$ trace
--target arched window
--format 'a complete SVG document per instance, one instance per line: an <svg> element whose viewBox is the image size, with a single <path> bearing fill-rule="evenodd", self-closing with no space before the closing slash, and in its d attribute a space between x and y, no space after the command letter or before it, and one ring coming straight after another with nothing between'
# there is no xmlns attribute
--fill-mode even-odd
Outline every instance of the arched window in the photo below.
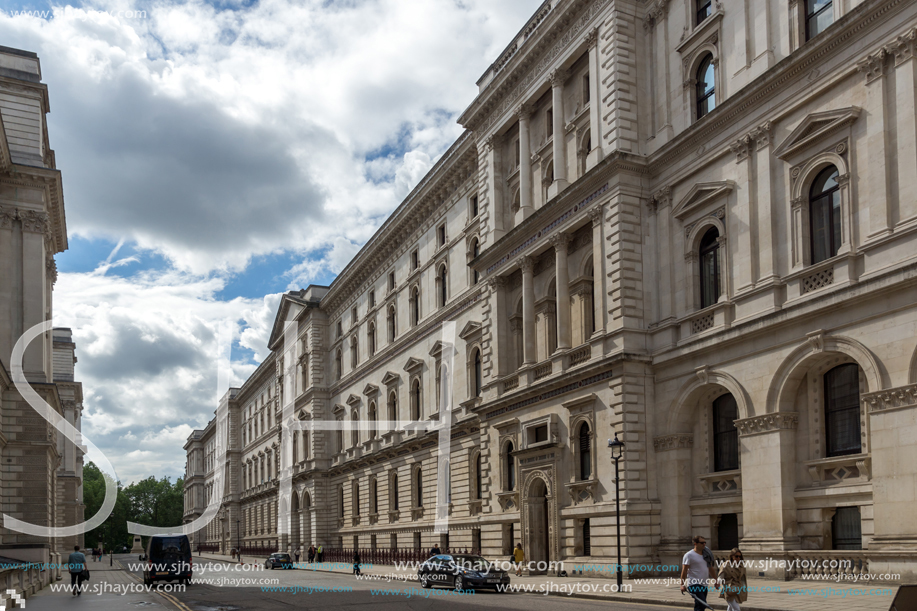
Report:
<svg viewBox="0 0 917 611"><path fill-rule="evenodd" d="M415 491L415 508L422 508L423 506L422 468L416 468L414 477Z"/></svg>
<svg viewBox="0 0 917 611"><path fill-rule="evenodd" d="M701 62L696 73L696 118L699 119L707 114L714 109L716 104L715 91L715 68L712 54L707 54Z"/></svg>
<svg viewBox="0 0 917 611"><path fill-rule="evenodd" d="M344 451L344 447L343 442L344 438L343 433L343 428L340 428L335 431L336 437L336 452L339 453ZM337 418L337 422L343 423L343 418Z"/></svg>
<svg viewBox="0 0 917 611"><path fill-rule="evenodd" d="M827 167L818 174L810 190L809 207L811 252L811 263L815 264L837 255L841 244L841 223L839 186L837 182L838 174L837 168L833 165Z"/></svg>
<svg viewBox="0 0 917 611"><path fill-rule="evenodd" d="M480 253L480 249L479 242L476 237L472 242L472 257L474 258L478 257ZM479 281L479 273L475 268L472 272L472 283L476 285Z"/></svg>
<svg viewBox="0 0 917 611"><path fill-rule="evenodd" d="M738 469L739 465L738 432L733 421L738 420L738 411L736 401L732 394L725 394L713 401L713 419L714 471L724 471Z"/></svg>
<svg viewBox="0 0 917 611"><path fill-rule="evenodd" d="M860 393L859 386L859 370L857 364L844 364L829 370L824 376L824 394L826 437L826 457L861 453L861 438L859 406Z"/></svg>
<svg viewBox="0 0 917 611"><path fill-rule="evenodd" d="M395 391L393 391L389 394L388 409L388 419L393 422L398 420L397 395Z"/></svg>
<svg viewBox="0 0 917 611"><path fill-rule="evenodd" d="M807 41L818 35L833 23L833 2L830 0L806 0L805 31Z"/></svg>
<svg viewBox="0 0 917 611"><path fill-rule="evenodd" d="M419 324L420 316L420 302L419 287L416 286L411 289L410 307L411 323L413 327Z"/></svg>
<svg viewBox="0 0 917 611"><path fill-rule="evenodd" d="M515 460L512 454L514 447L511 442L506 445L505 455L506 475L506 491L513 491L515 488L516 481L515 464Z"/></svg>
<svg viewBox="0 0 917 611"><path fill-rule="evenodd" d="M351 337L351 368L354 369L358 366L358 338L356 334Z"/></svg>
<svg viewBox="0 0 917 611"><path fill-rule="evenodd" d="M388 342L393 343L396 337L397 331L396 325L397 321L396 314L396 309L394 303L388 307Z"/></svg>
<svg viewBox="0 0 917 611"><path fill-rule="evenodd" d="M474 478L475 488L475 499L480 500L482 499L482 458L480 453L478 453L475 458L475 467Z"/></svg>
<svg viewBox="0 0 917 611"><path fill-rule="evenodd" d="M704 235L701 241L698 254L700 269L700 288L701 308L706 308L716 303L719 297L718 235L718 230L712 226Z"/></svg>
<svg viewBox="0 0 917 611"><path fill-rule="evenodd" d="M447 266L444 264L439 267L437 278L437 282L439 291L438 298L440 307L445 306L448 300L448 289L447 270Z"/></svg>
<svg viewBox="0 0 917 611"><path fill-rule="evenodd" d="M336 351L335 360L335 369L334 373L337 380L340 380L342 376L342 352L340 348Z"/></svg>
<svg viewBox="0 0 917 611"><path fill-rule="evenodd" d="M398 478L397 474L393 474L390 481L390 489L389 493L390 501L390 509L393 511L399 511L399 499Z"/></svg>
<svg viewBox="0 0 917 611"><path fill-rule="evenodd" d="M368 348L370 357L374 356L376 349L376 332L375 323L370 323L368 327Z"/></svg>
<svg viewBox="0 0 917 611"><path fill-rule="evenodd" d="M473 392L475 397L480 397L482 390L482 364L480 350L475 348L473 355Z"/></svg>
<svg viewBox="0 0 917 611"><path fill-rule="evenodd" d="M375 439L376 435L377 410L375 401L370 402L368 410L368 415L371 428L368 435L369 439Z"/></svg>
<svg viewBox="0 0 917 611"><path fill-rule="evenodd" d="M589 425L584 422L580 427L578 439L579 447L579 472L580 480L589 480L591 476L591 438Z"/></svg>
<svg viewBox="0 0 917 611"><path fill-rule="evenodd" d="M357 413L353 411L351 418L352 423L351 438L351 446L355 447L359 445L359 429L358 427L359 417Z"/></svg>
<svg viewBox="0 0 917 611"><path fill-rule="evenodd" d="M411 392L411 418L416 421L420 421L422 412L421 409L421 390L420 381L415 379L412 385Z"/></svg>

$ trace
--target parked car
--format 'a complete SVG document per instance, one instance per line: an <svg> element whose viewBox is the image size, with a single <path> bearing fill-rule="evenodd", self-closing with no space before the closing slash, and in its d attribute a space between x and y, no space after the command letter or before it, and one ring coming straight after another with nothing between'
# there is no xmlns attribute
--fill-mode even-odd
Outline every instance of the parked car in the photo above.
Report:
<svg viewBox="0 0 917 611"><path fill-rule="evenodd" d="M193 567L190 542L186 535L155 535L150 538L144 558L147 563L143 570L143 583L149 586L156 581L170 581L177 580L184 585L191 582Z"/></svg>
<svg viewBox="0 0 917 611"><path fill-rule="evenodd" d="M424 589L436 585L449 586L457 590L473 589L485 587L494 589L498 591L505 591L500 586L505 586L510 583L510 579L506 571L499 570L493 563L478 555L465 554L447 555L436 555L421 564L418 570L418 579Z"/></svg>
<svg viewBox="0 0 917 611"><path fill-rule="evenodd" d="M288 569L293 568L293 561L289 553L274 553L269 556L265 563L265 568L274 569L278 567Z"/></svg>

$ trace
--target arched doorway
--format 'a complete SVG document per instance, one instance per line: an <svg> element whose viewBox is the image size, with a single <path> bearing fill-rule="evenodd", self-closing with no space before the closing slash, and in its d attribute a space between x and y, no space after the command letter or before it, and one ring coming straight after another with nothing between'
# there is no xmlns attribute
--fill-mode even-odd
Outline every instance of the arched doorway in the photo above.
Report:
<svg viewBox="0 0 917 611"><path fill-rule="evenodd" d="M530 574L543 574L547 572L547 565L551 560L551 530L549 522L550 511L549 492L544 480L540 478L535 478L529 487L526 503L527 522L526 533L527 546L526 557L529 562ZM541 562L546 563L539 566Z"/></svg>
<svg viewBox="0 0 917 611"><path fill-rule="evenodd" d="M302 544L305 549L315 543L312 539L312 515L311 498L309 492L303 492L301 507L301 538Z"/></svg>

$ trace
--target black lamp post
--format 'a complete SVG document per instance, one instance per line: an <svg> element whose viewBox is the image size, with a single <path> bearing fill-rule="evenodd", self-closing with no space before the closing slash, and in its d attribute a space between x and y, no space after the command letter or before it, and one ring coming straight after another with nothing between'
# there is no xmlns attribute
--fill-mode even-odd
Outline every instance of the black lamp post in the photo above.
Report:
<svg viewBox="0 0 917 611"><path fill-rule="evenodd" d="M618 440L616 432L613 440L609 440L608 446L611 451L611 456L615 463L616 512L617 555L616 580L620 591L623 582L621 558L621 536L620 513L620 489L619 462L623 455L624 448L625 444Z"/></svg>
<svg viewBox="0 0 917 611"><path fill-rule="evenodd" d="M241 520L237 518L237 558L241 558L241 535L240 524Z"/></svg>

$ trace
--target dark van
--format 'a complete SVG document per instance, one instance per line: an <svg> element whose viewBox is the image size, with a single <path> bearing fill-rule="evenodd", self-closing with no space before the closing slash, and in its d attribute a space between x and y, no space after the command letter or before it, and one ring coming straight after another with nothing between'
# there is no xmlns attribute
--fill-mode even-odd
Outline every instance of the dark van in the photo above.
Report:
<svg viewBox="0 0 917 611"><path fill-rule="evenodd" d="M157 581L171 581L176 580L180 583L185 584L190 583L192 576L192 560L190 543L187 535L178 534L174 535L160 535L152 536L148 542L145 559L146 563L143 572L143 580L145 585L150 585Z"/></svg>

